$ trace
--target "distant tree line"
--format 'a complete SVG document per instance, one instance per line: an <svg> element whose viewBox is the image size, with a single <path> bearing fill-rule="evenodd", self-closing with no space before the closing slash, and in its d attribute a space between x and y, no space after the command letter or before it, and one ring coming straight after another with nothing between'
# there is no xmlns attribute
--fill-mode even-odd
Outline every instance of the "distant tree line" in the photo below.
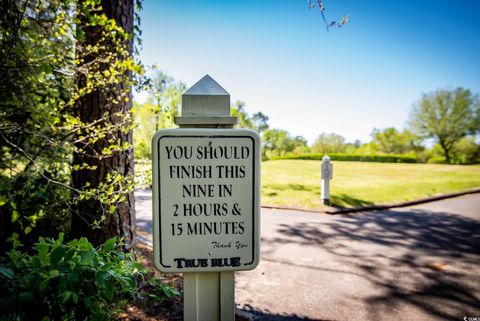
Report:
<svg viewBox="0 0 480 321"><path fill-rule="evenodd" d="M399 130L393 127L372 130L370 142L363 142L357 140L348 143L344 137L336 133L320 133L311 146L303 136L294 136L284 129L270 128L268 116L259 111L251 115L247 113L244 102L238 101L231 106L231 115L238 117L238 127L256 130L262 136L262 158L266 160L279 157L318 154L381 155L404 155L419 162L442 163L469 164L480 162L480 145L477 138L479 131L479 99L463 88L452 90L440 90L424 95L414 104L406 130ZM134 103L134 111L136 126L134 136L135 156L140 159L151 158L150 140L156 129L174 127L173 118L179 111L182 93L186 90L186 85L156 69L146 102L142 104Z"/></svg>

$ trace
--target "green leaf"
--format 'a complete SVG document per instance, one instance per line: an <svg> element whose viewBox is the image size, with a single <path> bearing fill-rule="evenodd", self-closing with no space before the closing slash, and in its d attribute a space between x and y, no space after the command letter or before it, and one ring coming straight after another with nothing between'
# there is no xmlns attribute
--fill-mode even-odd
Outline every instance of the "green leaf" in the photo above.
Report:
<svg viewBox="0 0 480 321"><path fill-rule="evenodd" d="M103 248L105 251L109 251L113 250L116 244L116 237L113 237L109 239L104 243Z"/></svg>
<svg viewBox="0 0 480 321"><path fill-rule="evenodd" d="M44 265L48 264L49 260L48 254L49 248L49 246L45 243L41 243L37 245L38 255L38 257L42 265Z"/></svg>
<svg viewBox="0 0 480 321"><path fill-rule="evenodd" d="M9 268L4 267L0 267L0 275L1 275L6 278L12 280L15 275L14 271Z"/></svg>
<svg viewBox="0 0 480 321"><path fill-rule="evenodd" d="M79 274L76 272L69 272L67 275L67 279L70 287L75 289L79 282Z"/></svg>
<svg viewBox="0 0 480 321"><path fill-rule="evenodd" d="M108 313L103 311L96 311L93 315L92 321L108 321L109 319Z"/></svg>
<svg viewBox="0 0 480 321"><path fill-rule="evenodd" d="M49 273L49 277L51 278L55 278L59 275L59 271L57 270L50 270Z"/></svg>
<svg viewBox="0 0 480 321"><path fill-rule="evenodd" d="M64 233L62 232L60 232L57 240L56 243L61 244L63 244L64 238Z"/></svg>
<svg viewBox="0 0 480 321"><path fill-rule="evenodd" d="M84 265L88 265L92 264L94 256L93 252L92 251L88 251L83 254L81 258L80 264Z"/></svg>
<svg viewBox="0 0 480 321"><path fill-rule="evenodd" d="M67 303L67 302L72 296L72 292L70 291L66 291L62 293L62 302L63 304Z"/></svg>
<svg viewBox="0 0 480 321"><path fill-rule="evenodd" d="M117 254L118 258L123 261L124 261L126 257L124 252L119 251Z"/></svg>
<svg viewBox="0 0 480 321"><path fill-rule="evenodd" d="M109 271L98 271L95 276L96 281L100 284L103 284L108 278L110 274Z"/></svg>
<svg viewBox="0 0 480 321"><path fill-rule="evenodd" d="M65 255L66 251L64 247L65 246L61 246L57 247L51 252L50 257L50 261L52 265L55 265L59 263Z"/></svg>
<svg viewBox="0 0 480 321"><path fill-rule="evenodd" d="M17 221L20 216L19 212L15 210L12 213L11 221L12 223L16 221Z"/></svg>
<svg viewBox="0 0 480 321"><path fill-rule="evenodd" d="M174 288L168 285L163 284L161 285L160 286L160 290L162 294L168 298L172 298L172 297L180 295L180 293Z"/></svg>
<svg viewBox="0 0 480 321"><path fill-rule="evenodd" d="M78 294L74 292L72 292L72 299L75 304L79 303L78 302L78 298L79 300Z"/></svg>
<svg viewBox="0 0 480 321"><path fill-rule="evenodd" d="M22 293L21 293L19 298L21 303L32 303L34 301L34 297L33 292L29 291L27 291Z"/></svg>
<svg viewBox="0 0 480 321"><path fill-rule="evenodd" d="M77 245L79 250L82 250L87 251L93 248L93 246L86 238L82 237L78 242L78 244Z"/></svg>
<svg viewBox="0 0 480 321"><path fill-rule="evenodd" d="M8 202L8 198L6 196L2 195L0 195L0 207L4 205Z"/></svg>
<svg viewBox="0 0 480 321"><path fill-rule="evenodd" d="M48 286L50 282L50 280L51 279L47 278L45 279L40 283L39 288L40 291L44 291Z"/></svg>
<svg viewBox="0 0 480 321"><path fill-rule="evenodd" d="M125 278L126 283L132 288L135 288L136 286L136 282L133 276L129 276Z"/></svg>
<svg viewBox="0 0 480 321"><path fill-rule="evenodd" d="M75 254L76 253L75 249L70 249L69 252L68 250L64 256L65 263L66 262L67 262L71 260Z"/></svg>
<svg viewBox="0 0 480 321"><path fill-rule="evenodd" d="M115 290L114 285L112 281L107 281L105 285L105 290L104 292L106 297L110 303L111 303L113 299L114 293Z"/></svg>

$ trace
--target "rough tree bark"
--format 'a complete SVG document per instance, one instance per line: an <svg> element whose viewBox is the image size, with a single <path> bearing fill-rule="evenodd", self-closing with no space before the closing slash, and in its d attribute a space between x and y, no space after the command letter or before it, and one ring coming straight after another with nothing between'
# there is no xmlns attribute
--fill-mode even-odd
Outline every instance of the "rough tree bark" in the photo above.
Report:
<svg viewBox="0 0 480 321"><path fill-rule="evenodd" d="M92 199L82 201L77 205L72 218L71 234L72 238L87 237L90 242L97 245L114 236L123 237L126 250L133 246L135 239L135 225L134 198L133 193L127 193L125 201L119 204L113 214L106 214L102 204L97 200ZM110 157L103 158L91 157L93 153L100 153L108 144L107 137L89 146L93 151L89 155L74 152L73 159L73 164L86 164L96 166L96 170L84 169L72 172L72 182L74 187L80 190L89 184L88 188L94 188L104 181L108 173L117 172L125 177L133 175L134 162L132 149L116 153ZM79 99L75 106L75 114L83 123L92 123L101 118L106 112L109 116L107 122L115 124L122 120L116 113L128 114L132 106L131 93L127 83L121 83L105 90L97 89ZM115 20L117 24L131 35L133 31L134 11L134 0L103 0L101 4L103 13L109 18ZM100 35L97 28L85 28L85 39L81 45L96 44ZM120 130L117 130L110 135L118 140L132 144L132 131L125 133ZM123 99L114 104L109 98L113 94L126 91L130 92L128 102ZM105 221L96 229L92 229L92 222L101 219L102 215L105 215ZM85 76L79 76L76 80L80 87L86 83ZM131 38L127 46L131 54L133 50L133 44ZM104 67L108 69L107 63Z"/></svg>

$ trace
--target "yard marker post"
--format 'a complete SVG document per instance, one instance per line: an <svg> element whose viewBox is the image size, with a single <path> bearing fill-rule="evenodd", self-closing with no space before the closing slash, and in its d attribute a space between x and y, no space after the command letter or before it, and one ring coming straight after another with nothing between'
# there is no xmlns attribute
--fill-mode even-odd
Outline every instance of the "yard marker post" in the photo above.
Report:
<svg viewBox="0 0 480 321"><path fill-rule="evenodd" d="M155 135L152 142L154 263L161 272L183 272L184 321L235 321L234 271L254 269L259 264L260 234L260 139L257 133L248 129L233 129L238 117L230 117L230 95L217 83L210 76L206 75L182 95L182 115L173 119L180 128L160 130Z"/></svg>
<svg viewBox="0 0 480 321"><path fill-rule="evenodd" d="M330 156L326 155L322 158L321 173L321 182L322 180L321 189L321 197L323 204L330 204L330 181L333 177L333 167L330 161Z"/></svg>

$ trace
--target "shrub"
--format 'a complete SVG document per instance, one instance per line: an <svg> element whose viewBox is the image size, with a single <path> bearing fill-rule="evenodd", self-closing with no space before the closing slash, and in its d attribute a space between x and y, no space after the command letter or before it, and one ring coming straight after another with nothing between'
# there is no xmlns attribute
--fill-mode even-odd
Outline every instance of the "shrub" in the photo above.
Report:
<svg viewBox="0 0 480 321"><path fill-rule="evenodd" d="M125 253L118 249L122 244L117 242L115 238L110 239L96 249L86 238L76 239L64 244L62 232L58 239L42 238L34 246L35 254L29 255L18 250L18 241L14 240L14 248L4 257L0 258L0 280L2 284L0 291L0 315L9 320L109 320L112 315L122 311L122 307L131 299L138 297L137 284L137 278L142 278L146 272L141 263L137 261L132 253ZM173 289L169 290L163 285L161 289L165 295L175 293Z"/></svg>
<svg viewBox="0 0 480 321"><path fill-rule="evenodd" d="M447 164L445 157L439 156L434 156L430 158L429 158L427 162L429 164Z"/></svg>
<svg viewBox="0 0 480 321"><path fill-rule="evenodd" d="M346 154L328 154L331 160L342 161L350 161L371 162L394 163L416 163L417 161L416 156L404 155L368 155ZM278 157L271 158L273 160L288 159L311 160L321 160L325 154L304 154L302 155L289 155Z"/></svg>

